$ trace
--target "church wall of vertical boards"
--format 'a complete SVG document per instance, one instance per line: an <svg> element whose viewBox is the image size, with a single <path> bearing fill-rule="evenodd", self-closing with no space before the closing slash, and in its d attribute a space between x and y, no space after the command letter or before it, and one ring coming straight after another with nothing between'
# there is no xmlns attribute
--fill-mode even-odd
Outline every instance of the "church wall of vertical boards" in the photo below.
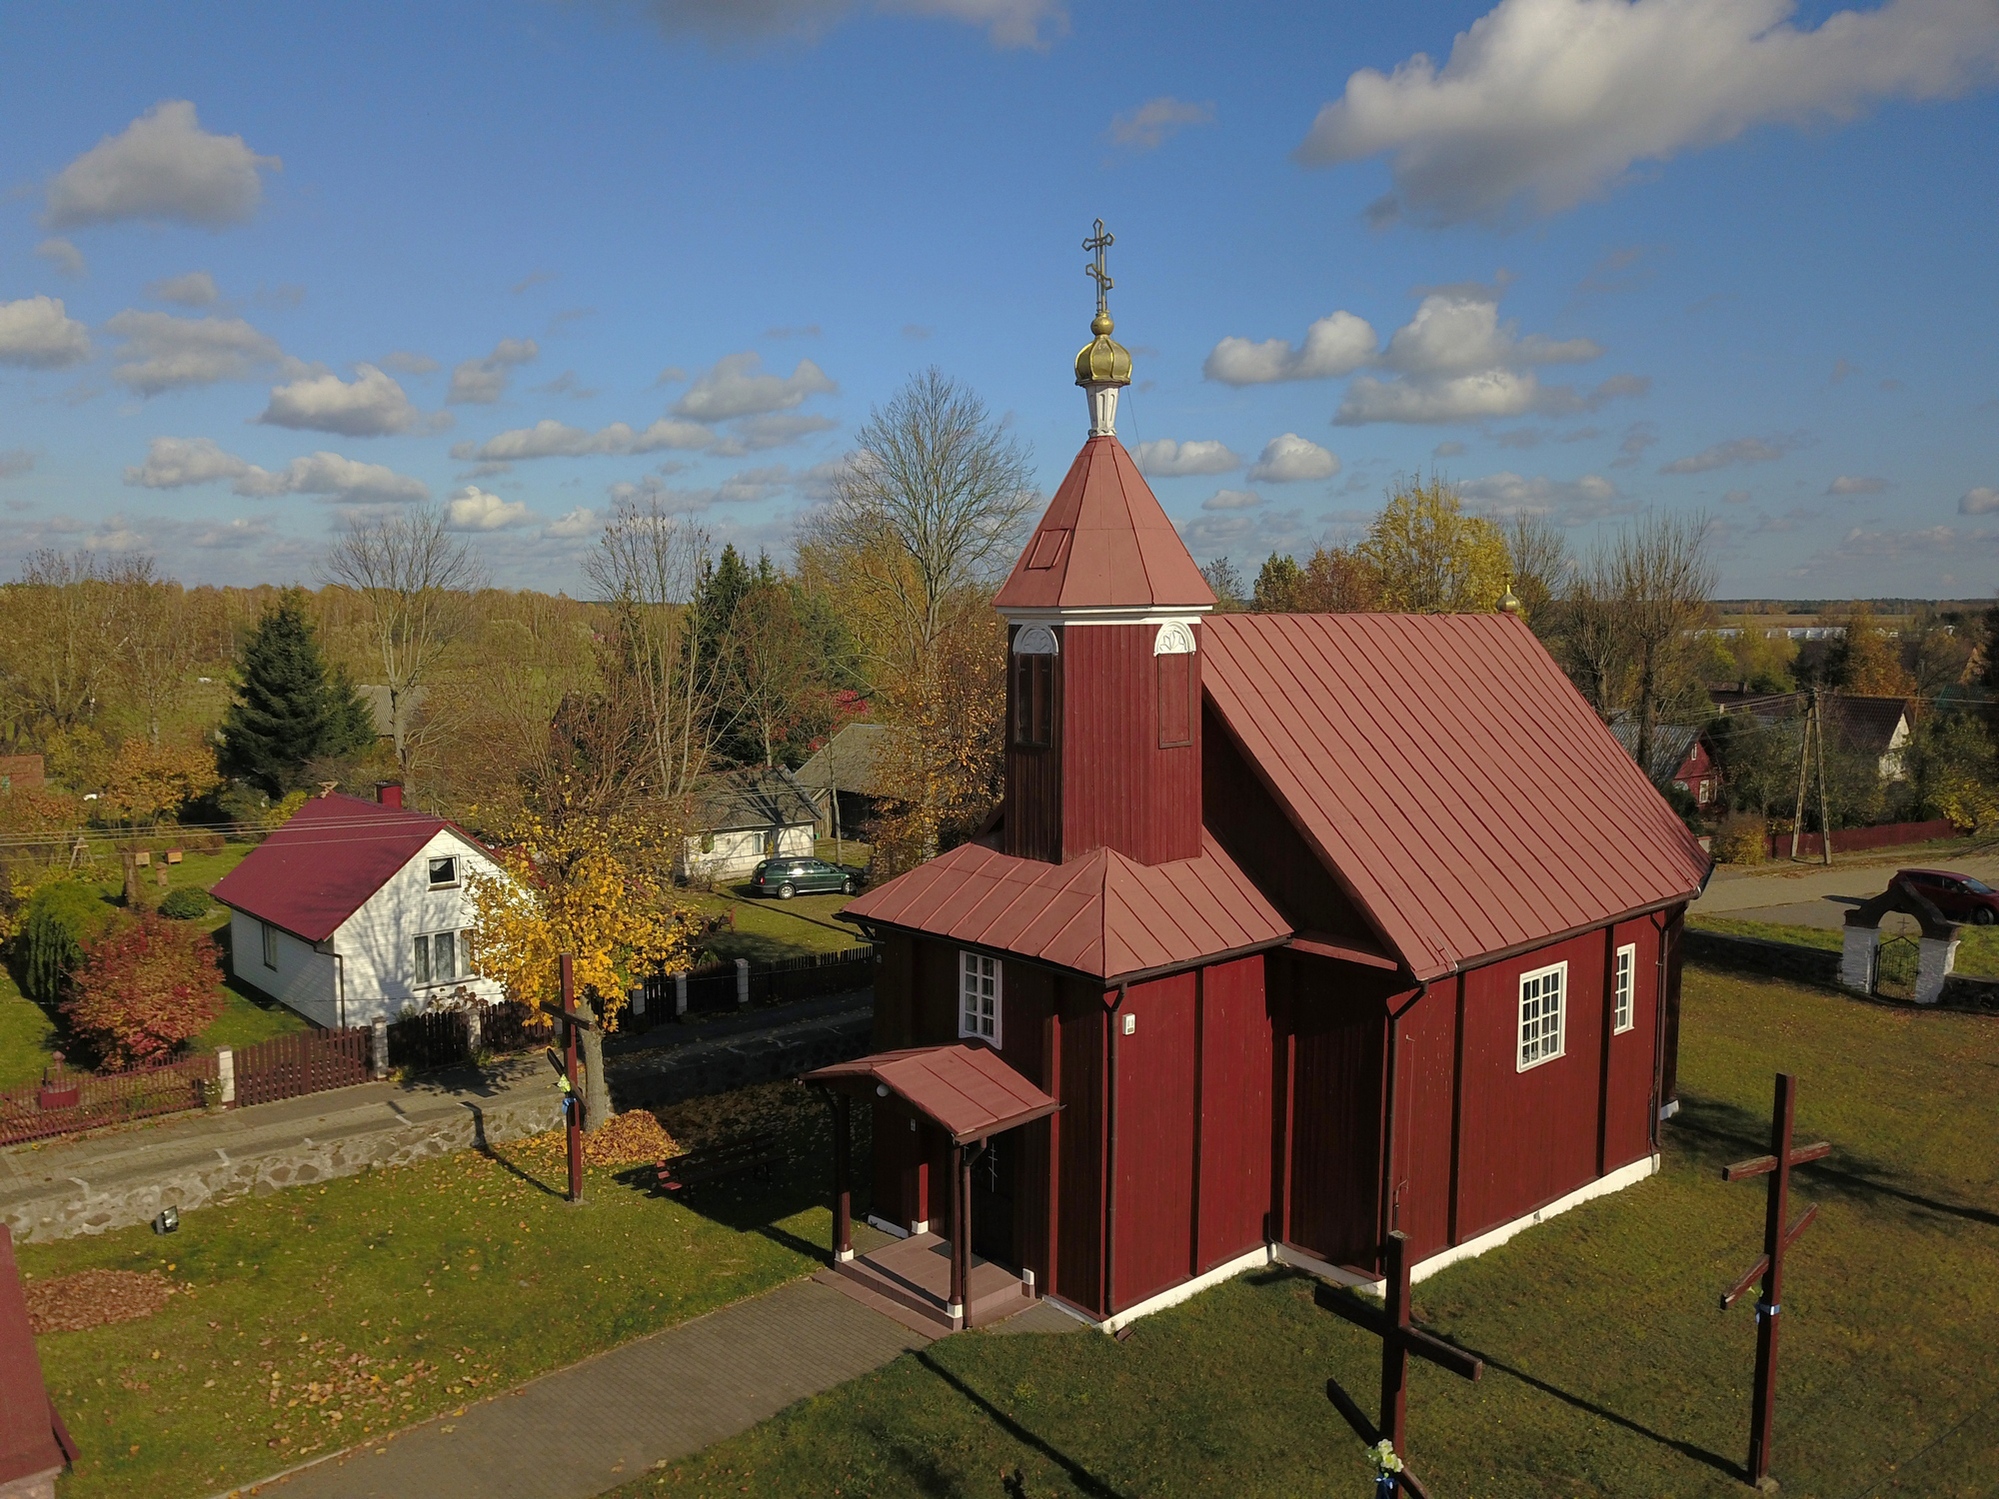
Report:
<svg viewBox="0 0 1999 1499"><path fill-rule="evenodd" d="M1005 805L980 839L866 893L847 910L881 945L875 1047L988 1047L1062 1106L1054 1115L991 1137L973 1183L971 1245L981 1257L1033 1273L1035 1288L1108 1326L1169 1302L1210 1277L1276 1256L1343 1279L1377 1277L1388 1232L1406 1233L1413 1260L1435 1262L1574 1198L1648 1172L1674 1084L1680 915L1709 873L1706 856L1527 629L1510 597L1489 616L1218 616L1205 581L1114 432L1115 398L1131 368L1100 297L1094 340L1076 359L1092 431L994 604L1011 626ZM894 1229L941 1231L949 1141L885 1088L874 1100L873 1214ZM1000 998L989 1022L966 997L967 972L992 973Z"/></svg>

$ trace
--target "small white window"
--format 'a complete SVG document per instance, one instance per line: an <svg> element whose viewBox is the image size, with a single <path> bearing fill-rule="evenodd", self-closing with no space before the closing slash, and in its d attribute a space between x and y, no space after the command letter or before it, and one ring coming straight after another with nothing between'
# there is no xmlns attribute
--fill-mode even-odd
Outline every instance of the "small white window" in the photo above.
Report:
<svg viewBox="0 0 1999 1499"><path fill-rule="evenodd" d="M262 962L265 967L274 970L278 968L278 929L269 923L261 923L262 953Z"/></svg>
<svg viewBox="0 0 1999 1499"><path fill-rule="evenodd" d="M1517 1070L1523 1071L1564 1054L1565 995L1567 963L1563 962L1521 975L1519 994L1519 1025L1520 1047Z"/></svg>
<svg viewBox="0 0 1999 1499"><path fill-rule="evenodd" d="M429 885L433 889L456 885L458 881L458 869L456 856L444 856L429 859L428 864Z"/></svg>
<svg viewBox="0 0 1999 1499"><path fill-rule="evenodd" d="M1635 970L1636 944L1627 944L1617 948L1615 953L1614 974L1613 1033L1624 1033L1634 1027Z"/></svg>
<svg viewBox="0 0 1999 1499"><path fill-rule="evenodd" d="M999 959L963 950L961 956L959 1036L987 1040L997 1049L1001 1044L1001 981Z"/></svg>

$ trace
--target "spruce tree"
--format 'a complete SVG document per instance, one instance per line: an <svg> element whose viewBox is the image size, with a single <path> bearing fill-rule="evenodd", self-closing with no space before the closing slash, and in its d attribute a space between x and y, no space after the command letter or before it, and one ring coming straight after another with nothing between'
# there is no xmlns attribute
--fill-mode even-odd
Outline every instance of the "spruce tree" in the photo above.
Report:
<svg viewBox="0 0 1999 1499"><path fill-rule="evenodd" d="M303 768L312 758L356 754L375 738L370 712L342 673L329 670L306 612L304 596L296 589L285 591L260 620L242 655L240 691L224 717L223 768L277 797L296 786Z"/></svg>

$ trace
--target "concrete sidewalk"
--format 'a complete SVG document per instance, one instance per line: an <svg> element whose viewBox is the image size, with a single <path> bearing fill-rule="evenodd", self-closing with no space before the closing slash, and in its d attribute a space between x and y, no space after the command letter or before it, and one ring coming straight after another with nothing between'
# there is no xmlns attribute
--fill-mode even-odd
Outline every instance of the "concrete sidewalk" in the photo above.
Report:
<svg viewBox="0 0 1999 1499"><path fill-rule="evenodd" d="M19 1241L45 1241L144 1223L169 1203L184 1212L235 1197L421 1160L554 1128L561 1120L551 1072L537 1053L485 1069L443 1072L410 1082L378 1082L220 1113L173 1116L151 1124L0 1150L0 1216ZM616 1107L653 1106L787 1076L864 1052L871 1026L872 990L654 1031L652 1048L609 1055L605 1064Z"/></svg>
<svg viewBox="0 0 1999 1499"><path fill-rule="evenodd" d="M317 1499L588 1499L766 1420L796 1401L878 1368L930 1339L830 1288L807 1279L631 1343L463 1410L235 1493Z"/></svg>

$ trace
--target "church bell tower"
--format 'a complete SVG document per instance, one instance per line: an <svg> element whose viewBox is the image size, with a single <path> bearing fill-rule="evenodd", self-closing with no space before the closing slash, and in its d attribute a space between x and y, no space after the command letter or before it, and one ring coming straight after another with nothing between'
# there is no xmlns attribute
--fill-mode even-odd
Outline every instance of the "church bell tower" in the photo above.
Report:
<svg viewBox="0 0 1999 1499"><path fill-rule="evenodd" d="M1092 340L1075 358L1075 380L1089 402L1089 435L994 603L1009 625L1004 851L1059 864L1106 846L1149 865L1198 855L1201 841L1201 622L1216 598L1115 432L1118 392L1131 383L1131 355L1112 338L1105 251L1115 242L1099 219L1083 247L1094 255L1086 270L1098 287Z"/></svg>

